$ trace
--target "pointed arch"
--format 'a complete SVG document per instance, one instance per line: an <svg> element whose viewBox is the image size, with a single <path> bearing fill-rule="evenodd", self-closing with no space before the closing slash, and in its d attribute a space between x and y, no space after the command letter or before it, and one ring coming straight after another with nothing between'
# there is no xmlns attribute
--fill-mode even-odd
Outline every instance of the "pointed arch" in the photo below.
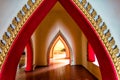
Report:
<svg viewBox="0 0 120 80"><path fill-rule="evenodd" d="M58 41L58 40L62 40L61 41L65 47L67 53L66 54L66 58L70 58L72 55L72 50L68 42L64 36L61 32L60 30L53 39L51 43L50 44L49 49L48 47L47 57L48 55L47 60L48 58L47 62L48 60L48 66L50 64L49 60L51 56L54 57L52 56L54 55L50 55L54 52L52 51L54 47ZM71 63L71 60L70 61Z"/></svg>
<svg viewBox="0 0 120 80"><path fill-rule="evenodd" d="M108 80L106 79L113 80L118 80L118 76L112 60L111 59L111 58L108 51L107 51L105 46L104 45L104 44L98 35L99 35L95 30L93 26L89 21L81 10L79 10L79 8L72 2L74 1L68 0L70 1L59 0L59 1L66 10L74 20L79 26L79 27L85 35L88 40L93 48L96 54L96 56L98 60L100 67L100 69L102 77L103 80ZM83 3L84 5L84 0ZM109 64L109 68L108 66ZM110 72L112 73L109 73Z"/></svg>
<svg viewBox="0 0 120 80"><path fill-rule="evenodd" d="M5 60L3 66L2 64L2 68L0 72L0 80L15 80L16 71L18 63L20 59L21 54L25 46L30 38L32 34L39 24L50 10L54 5L57 1L57 0L43 0L42 2L31 15L22 27L14 40L14 42L12 43ZM101 75L102 73L102 79L105 80L118 80L118 76L113 63L110 57L109 53L106 49L102 41L99 37L98 34L83 13L83 12L78 9L72 0L58 0L70 15L75 21L79 26L80 28L86 36L88 40L93 48L96 54L96 56L100 65ZM14 64L10 64L14 62ZM17 26L17 23L16 24Z"/></svg>
<svg viewBox="0 0 120 80"><path fill-rule="evenodd" d="M19 62L21 56L25 46L29 40L31 36L35 30L38 26L39 24L51 9L57 1L58 0L44 0L36 9L33 13L25 23L22 27L21 29L14 40L14 41L11 46L6 56L6 58L2 66L0 73L0 80L15 80L16 73L17 69L17 66ZM15 64L10 64L13 63Z"/></svg>

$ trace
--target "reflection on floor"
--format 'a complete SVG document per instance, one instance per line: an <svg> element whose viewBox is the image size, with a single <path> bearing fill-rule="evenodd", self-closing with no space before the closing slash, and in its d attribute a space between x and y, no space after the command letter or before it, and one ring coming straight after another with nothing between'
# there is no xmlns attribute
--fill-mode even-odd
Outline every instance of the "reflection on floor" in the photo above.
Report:
<svg viewBox="0 0 120 80"><path fill-rule="evenodd" d="M94 76L87 71L83 66L73 66L69 65L69 60L67 59L51 59L51 63L50 66L46 67L40 67L35 70L36 71L30 72L24 72L24 71L22 68L21 70L17 72L17 75L16 80L97 80Z"/></svg>

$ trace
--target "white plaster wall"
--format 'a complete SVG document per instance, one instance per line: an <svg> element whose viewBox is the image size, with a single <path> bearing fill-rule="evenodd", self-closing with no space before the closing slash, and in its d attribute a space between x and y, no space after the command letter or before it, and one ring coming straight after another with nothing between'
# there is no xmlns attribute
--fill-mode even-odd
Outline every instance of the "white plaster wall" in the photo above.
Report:
<svg viewBox="0 0 120 80"><path fill-rule="evenodd" d="M2 36L5 31L7 31L7 28L12 21L12 19L16 16L20 9L21 10L23 6L23 5L27 3L27 0L0 0L0 39L2 39Z"/></svg>

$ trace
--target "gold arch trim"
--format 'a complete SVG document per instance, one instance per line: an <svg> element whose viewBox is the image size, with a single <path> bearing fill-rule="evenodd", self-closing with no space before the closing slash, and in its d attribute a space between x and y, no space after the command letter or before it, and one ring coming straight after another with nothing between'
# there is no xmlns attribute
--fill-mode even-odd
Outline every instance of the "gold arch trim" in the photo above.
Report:
<svg viewBox="0 0 120 80"><path fill-rule="evenodd" d="M116 44L115 46L115 41L113 37L112 37L109 29L107 29L107 24L106 26L105 22L103 22L101 17L99 16L101 15L97 15L97 13L92 7L90 3L85 0L80 0L82 1L78 0L73 0L76 5L84 14L89 21L93 26L95 30L98 34L101 40L104 44L104 45L109 53L111 57L117 72L120 79L120 58L116 56L118 55L116 54L119 54L119 50L117 46Z"/></svg>
<svg viewBox="0 0 120 80"><path fill-rule="evenodd" d="M119 52L119 50L117 46L116 44L115 46L115 41L113 37L111 35L110 30L107 29L107 25L103 22L101 17L99 16L101 15L97 15L97 13L92 7L90 3L89 3L85 0L73 0L73 1L76 5L84 14L89 21L93 26L95 30L98 34L100 38L107 50L109 52L115 67L118 74L120 77L120 58L116 56ZM22 27L25 23L31 14L35 11L36 7L38 7L43 0L35 0L35 2L31 1L33 0L28 0L27 4L24 5L22 9L18 12L16 17L14 17L13 21L12 19L12 23L9 26L7 30L8 31L4 33L2 37L2 40L0 40L0 68L1 68L7 54L14 40L21 29Z"/></svg>
<svg viewBox="0 0 120 80"><path fill-rule="evenodd" d="M22 27L31 15L35 10L42 2L42 0L38 0L32 1L33 0L28 0L27 3L28 4L25 4L22 8L17 14L17 16L13 18L12 23L8 26L7 30L8 31L4 33L2 37L2 40L0 40L0 68L1 68L7 54L14 40L18 34Z"/></svg>

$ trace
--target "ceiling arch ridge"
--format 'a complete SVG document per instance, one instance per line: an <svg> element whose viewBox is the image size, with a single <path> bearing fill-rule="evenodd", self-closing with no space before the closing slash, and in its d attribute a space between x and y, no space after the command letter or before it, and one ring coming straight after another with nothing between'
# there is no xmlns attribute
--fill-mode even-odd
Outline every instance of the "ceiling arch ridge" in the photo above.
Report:
<svg viewBox="0 0 120 80"><path fill-rule="evenodd" d="M101 15L97 15L97 12L93 9L91 4L85 0L73 0L77 6L84 14L89 21L93 26L93 27L98 34L99 37L106 47L106 48L110 54L111 57L118 73L120 77L120 62L119 64L120 59L115 55L119 55L120 53L119 54L119 49L117 45L116 46L115 41L111 34L109 29L107 29L107 24L106 26L105 22L103 22L101 17L99 16Z"/></svg>

